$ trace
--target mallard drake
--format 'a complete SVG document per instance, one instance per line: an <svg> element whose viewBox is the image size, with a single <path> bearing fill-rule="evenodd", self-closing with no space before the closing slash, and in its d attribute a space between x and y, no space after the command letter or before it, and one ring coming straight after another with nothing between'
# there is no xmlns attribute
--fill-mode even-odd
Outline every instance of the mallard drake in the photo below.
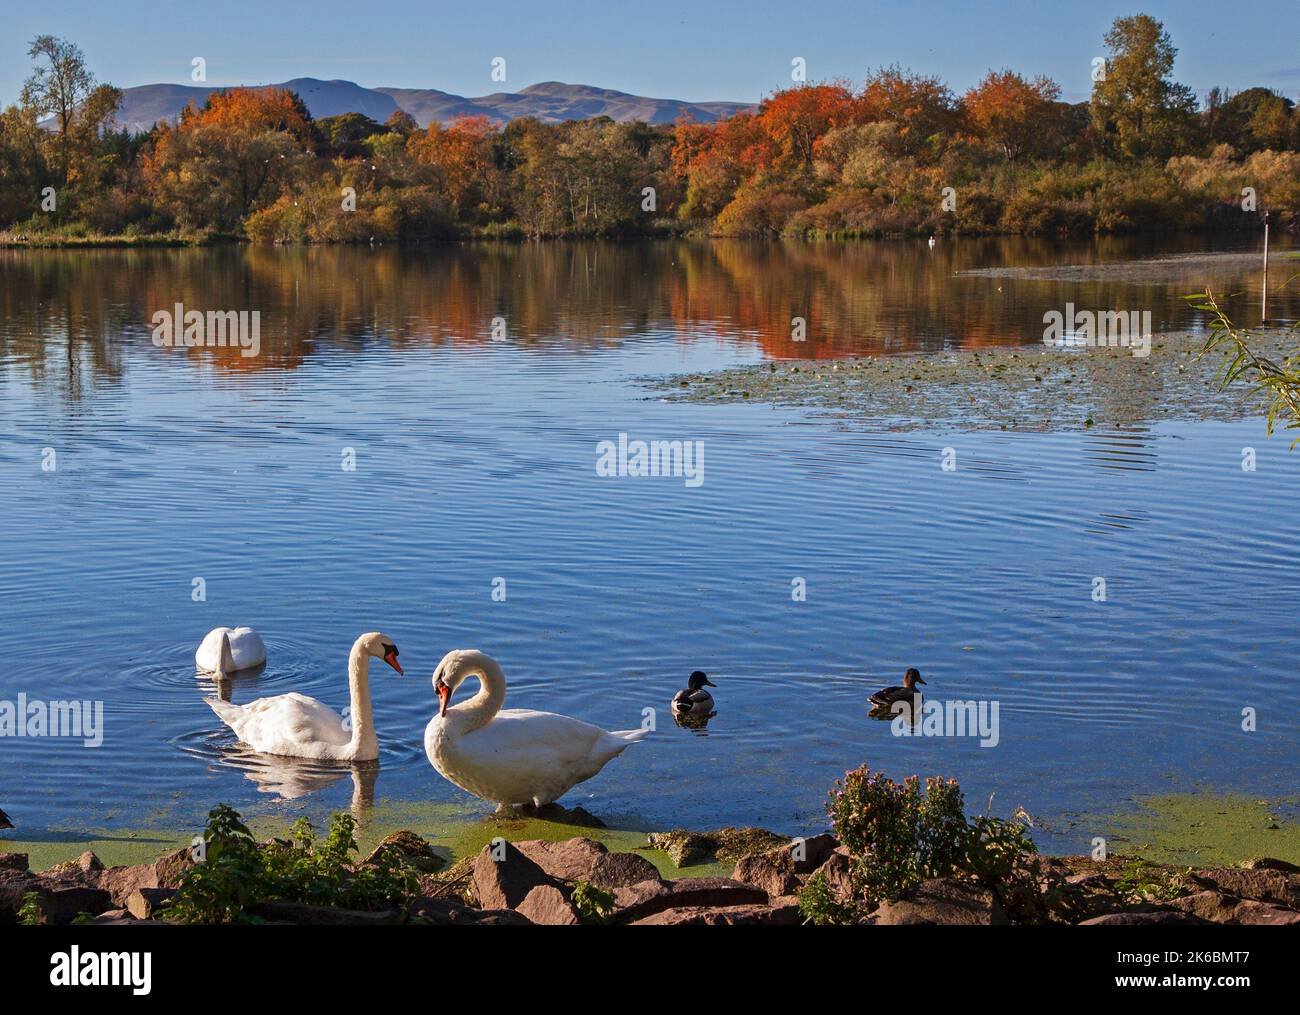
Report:
<svg viewBox="0 0 1300 1015"><path fill-rule="evenodd" d="M914 668L909 668L904 675L904 682L902 686L892 686L884 688L872 694L869 700L877 706L888 706L897 701L910 700L917 695L916 685L923 685L927 683L922 679L918 670Z"/></svg>
<svg viewBox="0 0 1300 1015"><path fill-rule="evenodd" d="M714 700L708 691L703 690L703 686L717 687L708 678L704 672L696 670L689 676L687 688L680 690L672 700L671 707L674 715L706 715L713 710Z"/></svg>

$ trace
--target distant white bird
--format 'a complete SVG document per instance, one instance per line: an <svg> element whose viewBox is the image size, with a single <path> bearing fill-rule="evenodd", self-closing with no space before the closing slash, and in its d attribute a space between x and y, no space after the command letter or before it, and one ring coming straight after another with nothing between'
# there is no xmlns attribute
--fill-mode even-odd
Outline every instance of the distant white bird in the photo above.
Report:
<svg viewBox="0 0 1300 1015"><path fill-rule="evenodd" d="M502 709L506 687L501 667L487 655L475 650L455 650L444 656L433 676L440 709L426 727L425 750L431 764L444 777L467 792L502 806L532 804L539 807L554 801L577 784L596 775L608 762L651 732L645 728L612 732L567 716L524 709ZM448 703L460 684L471 676L478 680L481 688L471 700L449 708Z"/></svg>
<svg viewBox="0 0 1300 1015"><path fill-rule="evenodd" d="M928 241L928 245L932 250L936 245L936 238L932 235Z"/></svg>
<svg viewBox="0 0 1300 1015"><path fill-rule="evenodd" d="M348 721L344 719L322 702L296 692L259 699L241 707L210 696L204 699L214 711L248 746L261 753L337 761L372 761L378 757L378 742L373 723L368 678L369 658L381 658L401 675L397 648L391 639L376 631L360 636L353 645L349 659L350 705Z"/></svg>
<svg viewBox="0 0 1300 1015"><path fill-rule="evenodd" d="M206 672L230 673L259 666L266 662L266 650L262 639L256 631L249 627L228 628L222 627L210 631L203 639L195 654L196 667Z"/></svg>

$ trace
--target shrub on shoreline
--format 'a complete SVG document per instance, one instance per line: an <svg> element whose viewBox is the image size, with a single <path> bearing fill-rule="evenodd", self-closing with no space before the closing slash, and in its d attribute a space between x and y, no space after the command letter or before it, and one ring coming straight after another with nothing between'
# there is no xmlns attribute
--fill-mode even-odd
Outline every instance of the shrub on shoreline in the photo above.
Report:
<svg viewBox="0 0 1300 1015"><path fill-rule="evenodd" d="M258 902L281 901L359 910L377 910L403 904L419 893L418 875L392 851L382 851L373 864L352 867L351 856L358 848L354 837L355 821L349 813L334 813L326 839L320 842L310 821L303 816L293 825L291 841L274 840L260 846L234 809L222 803L210 812L204 835L204 858L183 873L179 890L165 911L166 918L184 923L256 922L245 909Z"/></svg>
<svg viewBox="0 0 1300 1015"><path fill-rule="evenodd" d="M800 906L807 922L824 924L855 923L882 903L905 897L925 880L953 877L971 879L990 891L1014 922L1043 919L1050 910L1065 911L1071 905L1064 882L1042 864L1035 845L1022 822L987 816L966 817L961 790L955 780L933 777L926 779L924 793L917 775L898 783L864 766L847 773L831 792L828 808L835 834L849 854L850 897L838 896L821 874L813 877L800 895Z"/></svg>

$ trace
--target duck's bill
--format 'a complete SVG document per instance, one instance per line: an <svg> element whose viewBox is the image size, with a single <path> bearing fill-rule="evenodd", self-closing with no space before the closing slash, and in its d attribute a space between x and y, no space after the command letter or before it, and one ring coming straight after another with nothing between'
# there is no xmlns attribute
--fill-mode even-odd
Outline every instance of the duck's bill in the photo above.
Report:
<svg viewBox="0 0 1300 1015"><path fill-rule="evenodd" d="M384 655L384 661L401 675L405 674L398 660L396 651L390 651Z"/></svg>
<svg viewBox="0 0 1300 1015"><path fill-rule="evenodd" d="M449 700L451 696L451 689L448 685L442 684L436 688L439 700L439 716L445 716Z"/></svg>

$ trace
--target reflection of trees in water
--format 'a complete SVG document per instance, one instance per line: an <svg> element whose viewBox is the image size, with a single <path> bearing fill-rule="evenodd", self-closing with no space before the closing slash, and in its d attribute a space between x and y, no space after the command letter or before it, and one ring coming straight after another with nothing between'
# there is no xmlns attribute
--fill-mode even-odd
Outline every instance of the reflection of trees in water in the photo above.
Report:
<svg viewBox="0 0 1300 1015"><path fill-rule="evenodd" d="M942 242L933 251L921 242L652 241L452 244L414 249L338 247L233 247L193 250L0 251L0 355L22 364L32 380L77 401L85 387L122 378L124 345L149 347L153 313L182 302L188 310L260 310L262 356L244 359L237 349L159 350L157 355L182 356L229 371L291 369L322 347L347 350L381 341L394 347L489 343L492 318L505 317L511 344L560 344L578 350L619 343L647 330L677 331L683 341L710 337L754 344L773 357L814 357L956 345L973 347L1039 341L1043 314L1072 300L1082 306L1137 310L1172 305L1179 293L1126 281L1062 282L953 276L955 272L994 265L1089 264L1149 254L1148 242L1114 238L1065 244L1051 239L1008 237ZM808 339L798 343L791 338L791 317L806 318Z"/></svg>

